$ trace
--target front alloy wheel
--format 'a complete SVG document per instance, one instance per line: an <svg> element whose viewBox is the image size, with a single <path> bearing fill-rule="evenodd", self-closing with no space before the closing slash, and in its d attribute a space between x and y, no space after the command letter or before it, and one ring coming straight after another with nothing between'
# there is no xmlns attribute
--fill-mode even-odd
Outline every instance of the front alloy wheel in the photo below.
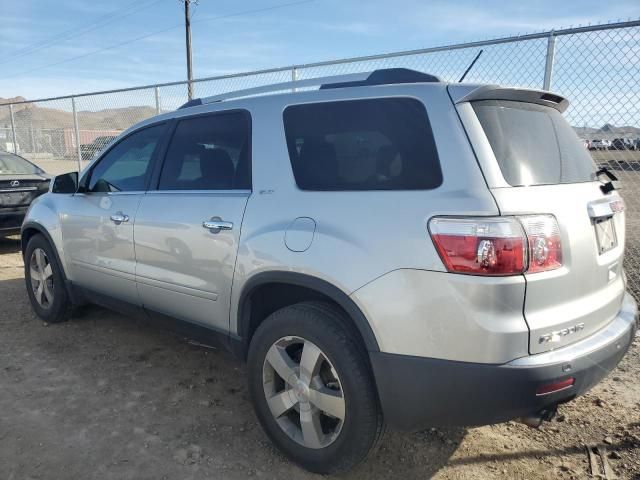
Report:
<svg viewBox="0 0 640 480"><path fill-rule="evenodd" d="M73 306L69 298L65 283L64 275L57 258L54 248L42 234L35 234L30 238L24 251L25 269L25 283L32 308L39 317L46 322L53 323L64 321L69 317Z"/></svg>
<svg viewBox="0 0 640 480"><path fill-rule="evenodd" d="M54 301L54 283L52 265L45 251L41 248L35 248L31 255L29 264L30 268L30 278L31 286L35 299L41 308L45 310L49 309L52 305Z"/></svg>

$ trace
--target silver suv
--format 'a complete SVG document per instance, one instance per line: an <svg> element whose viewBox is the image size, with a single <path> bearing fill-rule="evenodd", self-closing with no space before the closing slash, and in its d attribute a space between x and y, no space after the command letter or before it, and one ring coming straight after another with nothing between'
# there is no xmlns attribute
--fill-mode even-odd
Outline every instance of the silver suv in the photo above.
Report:
<svg viewBox="0 0 640 480"><path fill-rule="evenodd" d="M171 318L212 342L218 340L248 364L248 387L258 418L271 440L289 457L311 471L326 473L344 471L363 460L378 442L386 426L407 430L435 426L483 425L519 418L533 426L552 416L557 406L587 391L616 366L628 349L636 328L637 305L626 291L622 266L625 232L624 204L605 170L598 171L561 113L569 106L566 99L549 92L466 84L448 84L424 73L396 69L261 87L192 101L178 110L146 120L120 135L84 172L57 176L49 192L34 202L21 229L27 291L37 316L51 323L67 318L73 305L92 302L159 320Z"/></svg>

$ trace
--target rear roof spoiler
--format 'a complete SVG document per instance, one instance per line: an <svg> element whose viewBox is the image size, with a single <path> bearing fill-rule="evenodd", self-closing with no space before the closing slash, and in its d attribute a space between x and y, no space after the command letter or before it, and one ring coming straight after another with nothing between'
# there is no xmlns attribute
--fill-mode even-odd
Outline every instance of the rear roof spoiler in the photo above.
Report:
<svg viewBox="0 0 640 480"><path fill-rule="evenodd" d="M562 113L569 107L569 101L560 95L541 90L524 89L514 88L505 88L495 85L468 85L462 84L458 85L452 84L447 87L452 99L455 104L466 102L484 100L506 100L532 103L552 107Z"/></svg>

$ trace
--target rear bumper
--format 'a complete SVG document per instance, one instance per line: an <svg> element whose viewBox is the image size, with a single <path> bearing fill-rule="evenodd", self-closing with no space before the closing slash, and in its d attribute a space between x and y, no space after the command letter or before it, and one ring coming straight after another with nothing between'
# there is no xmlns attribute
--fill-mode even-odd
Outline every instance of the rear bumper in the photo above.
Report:
<svg viewBox="0 0 640 480"><path fill-rule="evenodd" d="M638 312L636 303L629 294L625 294L622 307L615 319L606 327L588 338L557 350L521 358L502 365L459 362L376 352L371 352L370 357L386 422L392 427L403 430L416 430L431 426L471 426L492 424L530 415L548 407L571 400L590 389L615 368L627 351L634 337ZM575 379L573 386L558 392L537 396L536 391L539 386L571 378Z"/></svg>

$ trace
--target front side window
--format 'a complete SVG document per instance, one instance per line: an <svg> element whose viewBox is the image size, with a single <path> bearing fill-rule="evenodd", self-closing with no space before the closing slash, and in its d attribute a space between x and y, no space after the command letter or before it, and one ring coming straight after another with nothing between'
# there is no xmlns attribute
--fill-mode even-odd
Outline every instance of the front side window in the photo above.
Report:
<svg viewBox="0 0 640 480"><path fill-rule="evenodd" d="M168 149L160 177L158 190L226 190L251 188L249 144L249 118L247 112L232 112L183 119L179 121Z"/></svg>
<svg viewBox="0 0 640 480"><path fill-rule="evenodd" d="M111 192L144 191L151 169L151 160L165 129L165 125L156 125L131 134L117 144L102 157L91 172L88 188L89 192Z"/></svg>
<svg viewBox="0 0 640 480"><path fill-rule="evenodd" d="M420 190L437 188L442 182L442 174L433 135L424 105L417 100L406 98L382 98L380 99L330 102L289 106L284 113L284 122L287 144L294 175L298 187L304 190L336 191L341 190Z"/></svg>

